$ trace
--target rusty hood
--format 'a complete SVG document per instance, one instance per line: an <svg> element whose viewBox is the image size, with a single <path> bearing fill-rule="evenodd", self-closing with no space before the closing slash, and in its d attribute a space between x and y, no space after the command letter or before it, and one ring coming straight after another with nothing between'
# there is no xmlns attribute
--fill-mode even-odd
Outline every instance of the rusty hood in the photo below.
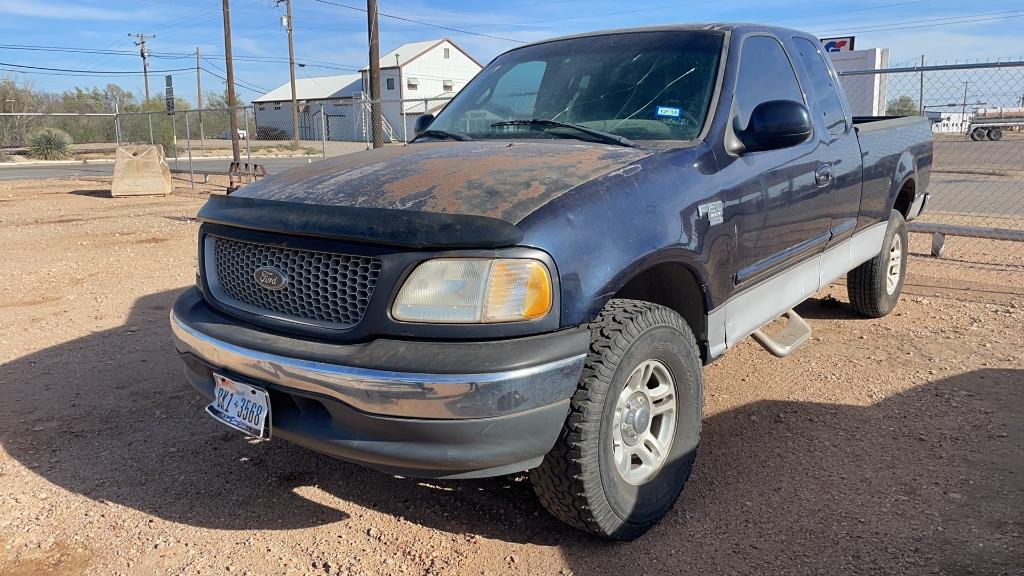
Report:
<svg viewBox="0 0 1024 576"><path fill-rule="evenodd" d="M565 141L470 141L466 142L426 142L366 151L329 159L272 176L240 189L232 196L330 206L389 209L493 217L515 224L532 212L570 189L650 155L650 150Z"/></svg>

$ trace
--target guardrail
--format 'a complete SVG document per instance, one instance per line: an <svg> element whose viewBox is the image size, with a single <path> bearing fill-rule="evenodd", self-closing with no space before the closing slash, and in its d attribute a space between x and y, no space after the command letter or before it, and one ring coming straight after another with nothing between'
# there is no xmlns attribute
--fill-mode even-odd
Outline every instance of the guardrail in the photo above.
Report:
<svg viewBox="0 0 1024 576"><path fill-rule="evenodd" d="M931 256L942 257L945 246L945 237L948 235L984 239L1024 242L1024 230L1014 230L994 228L966 226L923 222L912 222L907 225L910 232L932 233Z"/></svg>

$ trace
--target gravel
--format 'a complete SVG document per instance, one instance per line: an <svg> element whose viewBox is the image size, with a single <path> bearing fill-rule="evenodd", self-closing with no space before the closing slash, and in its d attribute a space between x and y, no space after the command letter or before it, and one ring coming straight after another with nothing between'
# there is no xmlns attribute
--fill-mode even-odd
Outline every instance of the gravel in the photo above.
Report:
<svg viewBox="0 0 1024 576"><path fill-rule="evenodd" d="M0 575L138 574L771 574L1021 574L1024 559L1024 266L911 258L905 297L894 313L881 320L862 320L851 312L841 281L797 309L815 328L812 341L788 359L775 359L748 340L708 367L703 441L693 477L675 509L649 534L630 544L603 543L561 526L538 506L525 474L462 483L395 478L319 455L282 441L252 442L203 415L203 403L185 382L170 340L166 314L174 296L194 281L197 225L193 219L206 194L183 189L168 197L109 198L107 179L0 182L0 240L6 256L0 315ZM911 242L918 254L928 249L924 236Z"/></svg>

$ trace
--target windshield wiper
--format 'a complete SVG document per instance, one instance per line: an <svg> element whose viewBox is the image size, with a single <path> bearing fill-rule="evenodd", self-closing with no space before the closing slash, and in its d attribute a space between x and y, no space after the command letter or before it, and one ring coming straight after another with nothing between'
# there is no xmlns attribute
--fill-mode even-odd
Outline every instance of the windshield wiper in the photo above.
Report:
<svg viewBox="0 0 1024 576"><path fill-rule="evenodd" d="M628 147L639 147L638 144L624 137L605 132L578 124L542 119L531 119L529 120L515 120L492 123L490 127L513 126L521 125L530 126L537 126L555 128L566 128L575 130L601 142Z"/></svg>
<svg viewBox="0 0 1024 576"><path fill-rule="evenodd" d="M470 141L473 139L467 135L436 129L427 129L416 135L410 142L414 142L421 137L431 137L439 139L446 139L460 141Z"/></svg>

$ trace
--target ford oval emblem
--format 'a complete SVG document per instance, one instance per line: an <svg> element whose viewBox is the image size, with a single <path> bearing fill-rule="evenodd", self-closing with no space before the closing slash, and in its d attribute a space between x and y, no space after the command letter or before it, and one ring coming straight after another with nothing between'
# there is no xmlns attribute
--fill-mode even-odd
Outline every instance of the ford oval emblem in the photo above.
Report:
<svg viewBox="0 0 1024 576"><path fill-rule="evenodd" d="M255 270L254 275L254 279L258 285L269 290L279 291L285 289L288 283L288 276L283 272L273 267L265 266Z"/></svg>

